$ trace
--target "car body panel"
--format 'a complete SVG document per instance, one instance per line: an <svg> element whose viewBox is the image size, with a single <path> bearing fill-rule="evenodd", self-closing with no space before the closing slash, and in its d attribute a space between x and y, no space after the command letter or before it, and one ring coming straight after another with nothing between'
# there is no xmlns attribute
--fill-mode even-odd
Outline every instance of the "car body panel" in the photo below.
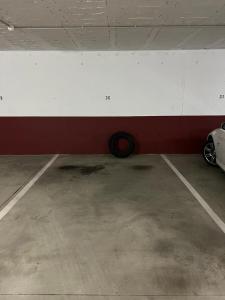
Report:
<svg viewBox="0 0 225 300"><path fill-rule="evenodd" d="M209 137L208 135L208 140L210 136L211 137L213 138L214 146L215 144L216 156L216 161L219 166L225 171L225 130L221 128L219 128L210 133Z"/></svg>

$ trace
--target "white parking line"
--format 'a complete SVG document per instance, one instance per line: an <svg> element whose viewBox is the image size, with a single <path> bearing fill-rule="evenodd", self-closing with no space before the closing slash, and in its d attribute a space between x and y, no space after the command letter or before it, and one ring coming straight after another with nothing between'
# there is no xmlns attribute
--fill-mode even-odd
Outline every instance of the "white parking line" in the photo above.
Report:
<svg viewBox="0 0 225 300"><path fill-rule="evenodd" d="M54 155L50 160L41 170L37 172L35 176L24 186L15 194L13 196L0 212L0 221L14 206L30 189L45 172L55 161L58 157L60 155L56 154L58 155Z"/></svg>
<svg viewBox="0 0 225 300"><path fill-rule="evenodd" d="M196 190L188 181L179 171L168 158L166 155L161 155L162 158L171 169L177 176L186 187L205 210L208 214L222 231L224 234L225 232L225 224L220 218L207 203L203 198Z"/></svg>

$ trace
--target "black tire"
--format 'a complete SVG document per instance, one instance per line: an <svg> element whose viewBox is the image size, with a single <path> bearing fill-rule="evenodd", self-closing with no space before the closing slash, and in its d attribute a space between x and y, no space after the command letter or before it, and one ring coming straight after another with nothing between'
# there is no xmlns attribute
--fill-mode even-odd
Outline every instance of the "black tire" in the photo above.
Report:
<svg viewBox="0 0 225 300"><path fill-rule="evenodd" d="M109 149L111 154L119 158L125 158L129 156L134 153L135 147L135 141L134 137L130 134L125 132L117 132L113 134L109 140ZM128 144L127 148L124 150L119 149L118 144L120 140L126 140Z"/></svg>
<svg viewBox="0 0 225 300"><path fill-rule="evenodd" d="M208 140L205 144L203 148L203 157L208 164L215 167L216 165L217 167L216 159L216 155L215 146L213 140L209 139L211 140Z"/></svg>

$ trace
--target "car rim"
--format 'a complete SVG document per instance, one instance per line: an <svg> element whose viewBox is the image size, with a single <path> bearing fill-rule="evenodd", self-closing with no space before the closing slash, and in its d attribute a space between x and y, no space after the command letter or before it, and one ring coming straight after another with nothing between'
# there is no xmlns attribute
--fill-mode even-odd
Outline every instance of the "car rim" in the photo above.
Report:
<svg viewBox="0 0 225 300"><path fill-rule="evenodd" d="M207 143L204 149L204 155L207 161L208 162L213 165L216 165L216 155L215 148L213 143Z"/></svg>

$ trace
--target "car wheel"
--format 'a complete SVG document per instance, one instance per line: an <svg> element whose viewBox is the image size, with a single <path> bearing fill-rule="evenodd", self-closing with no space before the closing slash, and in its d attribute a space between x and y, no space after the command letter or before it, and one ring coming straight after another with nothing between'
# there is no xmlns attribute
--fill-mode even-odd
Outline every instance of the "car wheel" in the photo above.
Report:
<svg viewBox="0 0 225 300"><path fill-rule="evenodd" d="M204 147L203 150L203 156L205 160L208 164L212 166L216 166L217 165L216 162L216 155L215 146L213 142L214 141L207 141L207 142Z"/></svg>

